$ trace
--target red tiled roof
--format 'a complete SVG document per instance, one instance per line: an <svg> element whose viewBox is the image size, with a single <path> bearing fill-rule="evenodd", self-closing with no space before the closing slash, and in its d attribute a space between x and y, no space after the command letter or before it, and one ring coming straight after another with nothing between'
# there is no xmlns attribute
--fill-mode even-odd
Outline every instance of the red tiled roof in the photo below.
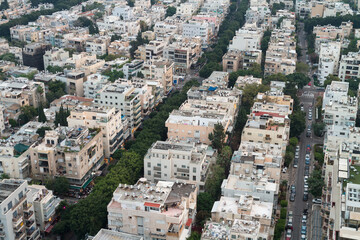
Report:
<svg viewBox="0 0 360 240"><path fill-rule="evenodd" d="M154 203L146 202L145 201L144 206L153 207L159 208L160 206L160 204Z"/></svg>

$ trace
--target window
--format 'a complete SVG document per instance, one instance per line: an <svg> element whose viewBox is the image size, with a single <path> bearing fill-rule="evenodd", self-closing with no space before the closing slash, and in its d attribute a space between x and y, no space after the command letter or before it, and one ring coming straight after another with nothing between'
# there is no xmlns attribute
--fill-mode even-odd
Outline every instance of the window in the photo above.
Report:
<svg viewBox="0 0 360 240"><path fill-rule="evenodd" d="M196 176L193 176L193 181L196 181Z"/></svg>
<svg viewBox="0 0 360 240"><path fill-rule="evenodd" d="M148 175L150 176L151 175L151 171L149 169L148 171Z"/></svg>
<svg viewBox="0 0 360 240"><path fill-rule="evenodd" d="M193 173L196 173L196 169L197 168L193 167Z"/></svg>
<svg viewBox="0 0 360 240"><path fill-rule="evenodd" d="M23 198L23 192L22 191L18 194L19 200Z"/></svg>
<svg viewBox="0 0 360 240"><path fill-rule="evenodd" d="M148 162L147 165L148 168L152 167L151 166L151 162Z"/></svg>

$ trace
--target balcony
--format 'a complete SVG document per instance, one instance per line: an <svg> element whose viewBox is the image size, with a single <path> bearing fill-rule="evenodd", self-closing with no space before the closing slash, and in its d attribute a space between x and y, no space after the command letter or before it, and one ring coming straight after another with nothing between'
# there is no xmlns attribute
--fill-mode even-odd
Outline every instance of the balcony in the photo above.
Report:
<svg viewBox="0 0 360 240"><path fill-rule="evenodd" d="M28 220L28 219L32 217L34 212L32 211L27 212L29 213L24 213L24 218Z"/></svg>
<svg viewBox="0 0 360 240"><path fill-rule="evenodd" d="M155 173L154 176L154 178L161 178L161 174L159 174Z"/></svg>
<svg viewBox="0 0 360 240"><path fill-rule="evenodd" d="M189 177L187 176L176 176L176 178L184 180L189 180Z"/></svg>
<svg viewBox="0 0 360 240"><path fill-rule="evenodd" d="M177 171L180 172L185 173L189 173L189 169L185 168L177 168Z"/></svg>
<svg viewBox="0 0 360 240"><path fill-rule="evenodd" d="M26 226L27 228L31 228L31 226L33 226L35 222L35 221L31 219L31 220L26 221Z"/></svg>
<svg viewBox="0 0 360 240"><path fill-rule="evenodd" d="M0 237L5 237L5 232L1 231L0 232Z"/></svg>
<svg viewBox="0 0 360 240"><path fill-rule="evenodd" d="M26 203L28 204L24 204L23 207L24 212L29 212L32 206L32 204L30 203Z"/></svg>
<svg viewBox="0 0 360 240"><path fill-rule="evenodd" d="M27 233L26 231L28 237L30 237L34 235L35 233L36 231L37 233L37 229L34 227L32 228L28 230L27 229Z"/></svg>
<svg viewBox="0 0 360 240"><path fill-rule="evenodd" d="M24 239L25 235L25 231L23 232L16 233L15 238L16 240L18 239L21 240L19 239Z"/></svg>
<svg viewBox="0 0 360 240"><path fill-rule="evenodd" d="M16 229L23 221L23 217L20 215L16 216L18 217L13 218L13 227Z"/></svg>

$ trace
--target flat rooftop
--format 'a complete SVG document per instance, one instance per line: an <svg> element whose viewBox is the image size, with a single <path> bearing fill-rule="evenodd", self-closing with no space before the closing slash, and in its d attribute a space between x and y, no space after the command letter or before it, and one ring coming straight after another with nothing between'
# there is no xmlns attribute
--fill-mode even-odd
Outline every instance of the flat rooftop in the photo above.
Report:
<svg viewBox="0 0 360 240"><path fill-rule="evenodd" d="M6 199L18 188L26 181L24 180L7 179L3 179L5 180L0 181L0 204Z"/></svg>

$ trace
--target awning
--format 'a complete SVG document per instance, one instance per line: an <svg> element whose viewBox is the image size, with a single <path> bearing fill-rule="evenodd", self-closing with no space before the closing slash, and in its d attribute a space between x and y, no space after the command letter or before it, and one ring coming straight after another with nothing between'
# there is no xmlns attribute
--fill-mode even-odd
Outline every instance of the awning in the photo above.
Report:
<svg viewBox="0 0 360 240"><path fill-rule="evenodd" d="M81 187L85 189L90 183L90 182L94 179L90 178L84 183L85 184Z"/></svg>
<svg viewBox="0 0 360 240"><path fill-rule="evenodd" d="M145 201L144 206L151 207L160 208L160 204L154 203L146 202Z"/></svg>
<svg viewBox="0 0 360 240"><path fill-rule="evenodd" d="M208 91L214 91L218 88L216 87L210 87L209 86Z"/></svg>
<svg viewBox="0 0 360 240"><path fill-rule="evenodd" d="M192 223L192 219L190 218L189 218L186 223L186 227L190 227L191 223Z"/></svg>
<svg viewBox="0 0 360 240"><path fill-rule="evenodd" d="M16 144L14 147L15 151L21 154L22 153L26 151L27 149L28 151L29 146L25 145L20 143L21 144Z"/></svg>
<svg viewBox="0 0 360 240"><path fill-rule="evenodd" d="M50 225L49 227L45 229L46 234L47 233L50 233L54 226L55 225Z"/></svg>

